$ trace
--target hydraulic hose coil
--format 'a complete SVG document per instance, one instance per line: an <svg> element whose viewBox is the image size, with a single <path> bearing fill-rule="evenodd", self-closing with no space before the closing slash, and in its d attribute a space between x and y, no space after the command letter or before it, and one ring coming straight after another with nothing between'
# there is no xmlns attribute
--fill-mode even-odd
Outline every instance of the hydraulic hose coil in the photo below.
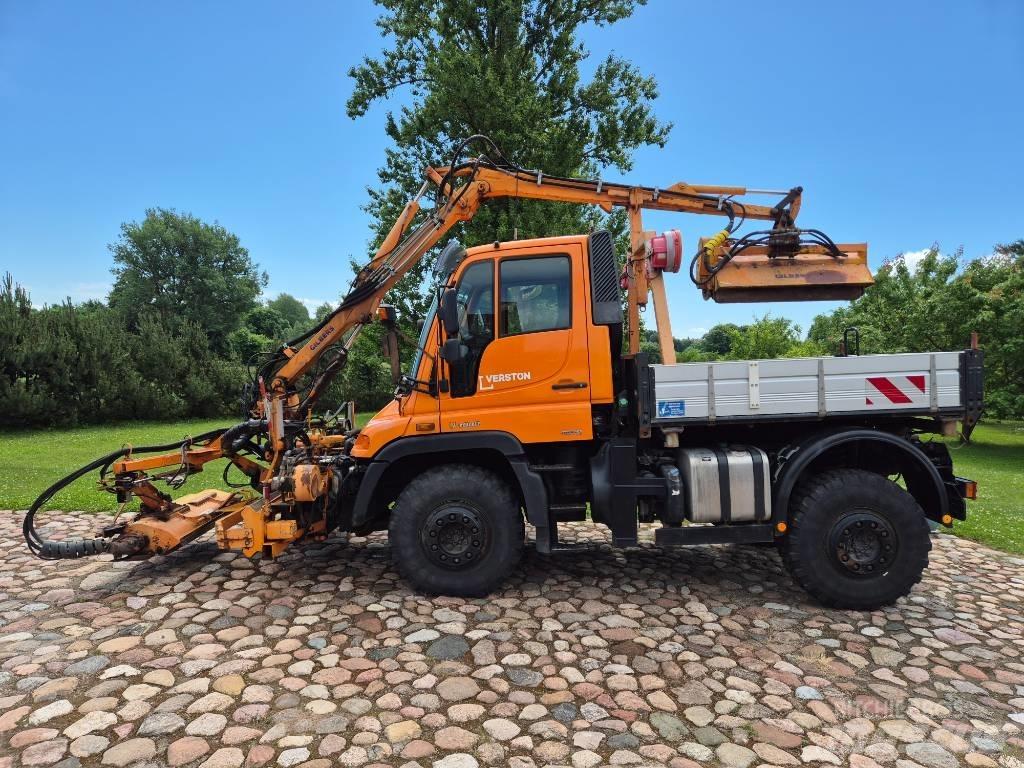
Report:
<svg viewBox="0 0 1024 768"><path fill-rule="evenodd" d="M224 433L226 429L217 429L203 434L191 440L162 445L129 448L125 447L99 458L64 477L45 490L35 501L27 512L23 522L23 535L31 552L42 559L77 559L82 557L102 554L110 550L111 540L106 538L55 540L43 539L35 529L34 522L35 515L44 504L58 492L79 478L97 469L105 470L115 461L131 453L151 453L179 449L187 442L195 443L216 438Z"/></svg>

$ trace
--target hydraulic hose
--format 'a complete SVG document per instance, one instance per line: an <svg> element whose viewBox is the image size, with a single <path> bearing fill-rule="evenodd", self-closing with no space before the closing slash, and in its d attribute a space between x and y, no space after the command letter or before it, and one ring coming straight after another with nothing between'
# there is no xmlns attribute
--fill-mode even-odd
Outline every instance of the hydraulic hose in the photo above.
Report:
<svg viewBox="0 0 1024 768"><path fill-rule="evenodd" d="M113 462L132 453L152 453L179 449L187 443L201 442L221 436L227 429L217 429L187 440L161 445L123 448L99 458L62 478L41 493L29 509L23 522L23 535L30 550L38 557L44 559L76 559L81 557L101 554L109 550L111 540L101 537L86 539L50 540L41 538L34 525L34 517L41 507L56 493L88 473L101 468L105 471Z"/></svg>

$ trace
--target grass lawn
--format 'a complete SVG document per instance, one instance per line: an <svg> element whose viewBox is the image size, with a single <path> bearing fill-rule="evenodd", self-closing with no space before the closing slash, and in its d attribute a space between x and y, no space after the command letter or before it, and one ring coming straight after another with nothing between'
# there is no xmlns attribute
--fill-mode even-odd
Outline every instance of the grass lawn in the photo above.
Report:
<svg viewBox="0 0 1024 768"><path fill-rule="evenodd" d="M126 443L141 445L166 443L231 424L231 419L172 423L153 423L139 422L120 425L59 430L16 431L0 433L0 509L26 509L39 493L59 478ZM985 423L976 428L971 444L961 445L955 440L949 440L956 473L979 482L979 500L968 503L968 521L954 524L954 533L1003 550L1024 554L1024 423ZM57 494L49 508L92 511L112 511L116 506L112 495L95 490L95 475L88 475ZM223 487L221 477L223 462L214 462L203 472L192 477L175 495L211 487ZM364 424L372 414L357 415L357 423Z"/></svg>
<svg viewBox="0 0 1024 768"><path fill-rule="evenodd" d="M966 522L954 522L953 533L1007 551L1024 555L1024 422L994 422L980 424L974 432L970 443L962 446L956 438L948 440L953 460L954 471L960 476L976 480L979 484L977 500L967 502L968 516Z"/></svg>

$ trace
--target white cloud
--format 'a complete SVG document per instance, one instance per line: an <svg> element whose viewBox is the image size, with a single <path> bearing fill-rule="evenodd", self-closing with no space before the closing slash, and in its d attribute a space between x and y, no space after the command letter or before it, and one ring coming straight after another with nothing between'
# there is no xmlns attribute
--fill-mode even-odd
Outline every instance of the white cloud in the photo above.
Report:
<svg viewBox="0 0 1024 768"><path fill-rule="evenodd" d="M325 299L296 297L298 301L302 303L313 316L318 307L325 303L335 306L338 302Z"/></svg>
<svg viewBox="0 0 1024 768"><path fill-rule="evenodd" d="M912 273L916 272L917 268L926 256L931 252L930 247L922 250L905 252L900 255L908 270Z"/></svg>
<svg viewBox="0 0 1024 768"><path fill-rule="evenodd" d="M699 338L706 334L709 328L704 327L690 327L682 330L681 333L674 332L674 335L678 338Z"/></svg>

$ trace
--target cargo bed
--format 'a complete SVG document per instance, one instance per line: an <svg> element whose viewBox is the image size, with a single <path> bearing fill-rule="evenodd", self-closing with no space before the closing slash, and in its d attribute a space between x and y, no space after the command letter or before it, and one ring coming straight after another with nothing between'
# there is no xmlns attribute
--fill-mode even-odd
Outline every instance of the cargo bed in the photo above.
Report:
<svg viewBox="0 0 1024 768"><path fill-rule="evenodd" d="M941 352L696 363L649 366L650 423L655 426L714 423L727 420L738 421L816 419L845 416L930 416L948 419L970 419L981 407L981 352L975 349L958 352Z"/></svg>

